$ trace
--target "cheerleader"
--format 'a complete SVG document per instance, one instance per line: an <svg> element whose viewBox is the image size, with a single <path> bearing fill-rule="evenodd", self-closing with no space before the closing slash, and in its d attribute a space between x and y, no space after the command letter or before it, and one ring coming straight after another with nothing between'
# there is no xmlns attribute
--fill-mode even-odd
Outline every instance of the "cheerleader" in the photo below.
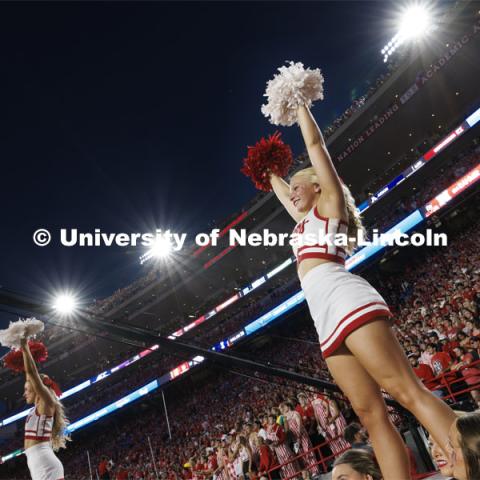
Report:
<svg viewBox="0 0 480 480"><path fill-rule="evenodd" d="M64 480L64 470L62 464L54 452L66 446L65 429L67 425L63 407L56 394L60 393L57 386L48 376L39 374L28 343L27 339L23 338L21 342L26 380L24 388L24 397L27 403L35 405L27 416L25 428L25 439L24 443L26 457L32 480Z"/></svg>
<svg viewBox="0 0 480 480"><path fill-rule="evenodd" d="M409 459L403 441L389 419L381 388L388 392L423 424L443 450L447 452L447 436L455 417L450 408L425 388L415 375L391 328L391 313L384 299L368 282L345 269L345 258L353 251L358 233L363 227L351 193L338 177L321 132L309 109L314 100L323 99L323 77L319 70L304 69L302 63L279 68L280 74L267 84L268 103L261 110L274 124L291 125L298 122L312 166L293 174L289 184L282 179L291 164L291 150L285 162L286 147L276 134L251 148L242 171L251 177L259 188L272 189L297 224L293 232L301 238L309 234L320 240L316 243L298 242L293 248L297 261L297 270L309 309L319 337L322 352L332 376L351 402L353 408L368 432L385 480L410 479ZM349 243L337 246L330 240L340 233Z"/></svg>

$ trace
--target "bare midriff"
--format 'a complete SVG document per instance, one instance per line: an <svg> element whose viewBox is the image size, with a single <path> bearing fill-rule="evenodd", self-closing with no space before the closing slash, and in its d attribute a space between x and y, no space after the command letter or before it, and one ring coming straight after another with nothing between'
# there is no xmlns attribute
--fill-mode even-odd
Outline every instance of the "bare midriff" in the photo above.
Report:
<svg viewBox="0 0 480 480"><path fill-rule="evenodd" d="M301 281L307 273L314 268L322 264L327 263L332 263L331 260L316 258L308 258L303 260L302 260L298 266L297 271L297 272L300 279Z"/></svg>
<svg viewBox="0 0 480 480"><path fill-rule="evenodd" d="M41 444L48 444L51 442L43 440L39 440L25 439L24 442L24 446L25 450L31 447Z"/></svg>

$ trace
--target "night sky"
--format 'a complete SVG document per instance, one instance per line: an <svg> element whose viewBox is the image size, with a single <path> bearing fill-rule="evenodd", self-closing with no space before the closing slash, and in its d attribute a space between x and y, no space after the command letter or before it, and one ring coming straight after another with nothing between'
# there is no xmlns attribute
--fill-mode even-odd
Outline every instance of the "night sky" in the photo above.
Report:
<svg viewBox="0 0 480 480"><path fill-rule="evenodd" d="M256 194L251 182L238 171L247 146L275 130L259 112L266 83L286 60L302 61L306 66L321 67L326 78L326 100L313 110L321 126L325 126L350 104L353 96L362 94L383 67L380 50L393 31L389 21L396 11L395 2L351 2L179 3L97 3L0 4L1 97L0 159L2 163L0 197L2 217L0 243L0 284L6 288L41 296L59 288L72 288L88 298L103 298L143 273L137 259L144 249L126 251L121 248L68 248L59 246L58 232L61 227L90 232L96 227L105 232L148 232L156 227L188 232L207 231L213 219L221 220L240 208ZM54 237L51 245L41 248L33 245L32 234L38 228L48 228ZM280 129L296 155L303 149L297 127Z"/></svg>

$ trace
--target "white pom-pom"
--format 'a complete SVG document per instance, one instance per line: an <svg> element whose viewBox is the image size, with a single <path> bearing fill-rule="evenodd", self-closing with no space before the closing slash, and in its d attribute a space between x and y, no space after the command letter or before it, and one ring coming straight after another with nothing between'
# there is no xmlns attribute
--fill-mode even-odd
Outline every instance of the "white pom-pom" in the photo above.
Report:
<svg viewBox="0 0 480 480"><path fill-rule="evenodd" d="M9 327L6 329L0 331L0 344L5 347L14 348L21 348L21 338L31 338L42 332L44 329L44 323L41 321L34 318L28 318L23 320L21 319L15 322L10 322Z"/></svg>
<svg viewBox="0 0 480 480"><path fill-rule="evenodd" d="M272 80L268 81L266 91L264 95L268 98L267 104L262 106L261 110L265 117L270 117L270 122L275 125L291 126L297 122L297 109L301 106L311 107L313 101L319 100L323 100L323 85L324 79L320 69L311 70L310 68L305 69L302 63L290 61L288 66L283 66L278 68L279 74L276 74Z"/></svg>

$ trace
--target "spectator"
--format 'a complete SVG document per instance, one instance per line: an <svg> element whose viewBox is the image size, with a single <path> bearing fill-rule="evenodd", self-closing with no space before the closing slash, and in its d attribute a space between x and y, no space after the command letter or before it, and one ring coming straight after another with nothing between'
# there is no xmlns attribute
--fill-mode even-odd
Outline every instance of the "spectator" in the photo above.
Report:
<svg viewBox="0 0 480 480"><path fill-rule="evenodd" d="M294 460L294 455L287 444L285 432L282 426L277 423L277 415L273 413L268 415L268 426L267 430L268 438L270 441L278 463L283 466L281 468L282 476L287 477L294 477L299 468Z"/></svg>
<svg viewBox="0 0 480 480"><path fill-rule="evenodd" d="M351 445L352 449L364 450L371 455L373 455L373 449L369 443L368 433L365 430L359 423L353 422L346 427L344 433L344 437L346 441Z"/></svg>
<svg viewBox="0 0 480 480"><path fill-rule="evenodd" d="M112 468L112 464L111 462L106 455L102 455L101 460L98 466L98 471L100 479L101 480L110 480L110 472Z"/></svg>
<svg viewBox="0 0 480 480"><path fill-rule="evenodd" d="M260 455L259 474L264 475L276 466L277 464L273 453L269 446L264 441L263 437L259 436L257 440ZM272 471L272 478L279 478L278 471Z"/></svg>
<svg viewBox="0 0 480 480"><path fill-rule="evenodd" d="M297 397L299 402L295 409L300 413L305 428L311 437L315 432L315 417L312 405L309 401L306 392L300 392Z"/></svg>
<svg viewBox="0 0 480 480"><path fill-rule="evenodd" d="M430 361L431 366L434 373L437 376L448 371L452 364L452 358L446 353L442 351L434 353L431 358ZM435 347L432 343L430 346L431 349Z"/></svg>
<svg viewBox="0 0 480 480"><path fill-rule="evenodd" d="M420 363L428 365L432 367L431 359L436 352L436 347L435 345L430 343L426 347L426 348L422 353L420 357Z"/></svg>
<svg viewBox="0 0 480 480"><path fill-rule="evenodd" d="M217 467L214 471L214 478L217 480L229 480L227 469L226 467L228 463L228 456L226 452L222 441L218 443L216 451L216 459Z"/></svg>
<svg viewBox="0 0 480 480"><path fill-rule="evenodd" d="M472 356L474 362L480 360L480 337L475 336L470 338L470 347L468 351Z"/></svg>
<svg viewBox="0 0 480 480"><path fill-rule="evenodd" d="M129 471L128 467L126 463L124 463L117 469L116 476L116 480L128 480L129 476Z"/></svg>
<svg viewBox="0 0 480 480"><path fill-rule="evenodd" d="M480 408L480 387L480 367L469 366L474 362L472 353L467 353L465 348L461 346L454 348L454 353L455 353L457 362L452 367L453 370L461 370L461 373L465 379L466 384L471 387L479 387L469 391L478 408Z"/></svg>
<svg viewBox="0 0 480 480"><path fill-rule="evenodd" d="M260 420L255 422L256 426L258 429L258 436L263 438L263 440L267 440L267 432L264 427L267 423L267 416L265 415L260 415Z"/></svg>
<svg viewBox="0 0 480 480"><path fill-rule="evenodd" d="M378 466L372 456L363 450L359 450L351 449L344 453L334 461L334 467L332 473L332 480L345 480L361 478L359 475L363 475L363 478L373 480L382 480L382 476Z"/></svg>
<svg viewBox="0 0 480 480"><path fill-rule="evenodd" d="M319 431L329 442L329 446L334 454L336 455L349 448L343 437L341 439L337 434L337 427L335 423L340 415L333 416L339 412L338 407L335 402L324 395L318 393L312 403L312 405L318 425ZM343 414L339 420L339 424L346 424ZM343 432L344 428L340 430Z"/></svg>
<svg viewBox="0 0 480 480"><path fill-rule="evenodd" d="M427 385L434 395L441 398L445 394L441 388L435 388L440 385L435 379L435 375L429 365L425 364L419 363L418 358L415 354L410 354L408 358L415 374L423 383Z"/></svg>
<svg viewBox="0 0 480 480"><path fill-rule="evenodd" d="M280 409L285 416L285 429L293 434L293 439L296 446L295 453L298 454L302 453L305 455L302 460L312 475L318 475L318 467L316 464L315 454L311 450L313 447L307 432L303 424L301 415L295 409L291 402L285 402L280 405Z"/></svg>

